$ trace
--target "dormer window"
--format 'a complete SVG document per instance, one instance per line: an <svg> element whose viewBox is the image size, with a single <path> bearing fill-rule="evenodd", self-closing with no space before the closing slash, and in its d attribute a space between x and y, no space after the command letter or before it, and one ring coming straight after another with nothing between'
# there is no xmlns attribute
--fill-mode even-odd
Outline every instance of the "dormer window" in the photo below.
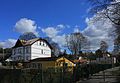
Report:
<svg viewBox="0 0 120 83"><path fill-rule="evenodd" d="M44 42L43 45L44 46L45 46Z"/></svg>
<svg viewBox="0 0 120 83"><path fill-rule="evenodd" d="M40 45L42 45L41 41L39 44Z"/></svg>

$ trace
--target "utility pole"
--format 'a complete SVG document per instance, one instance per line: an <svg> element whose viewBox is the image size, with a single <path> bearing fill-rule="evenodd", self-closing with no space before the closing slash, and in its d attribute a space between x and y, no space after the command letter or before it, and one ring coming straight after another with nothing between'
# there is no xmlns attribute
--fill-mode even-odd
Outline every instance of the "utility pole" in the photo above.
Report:
<svg viewBox="0 0 120 83"><path fill-rule="evenodd" d="M4 55L5 55L4 51L4 47L1 43L0 48L2 48L2 57L4 61Z"/></svg>
<svg viewBox="0 0 120 83"><path fill-rule="evenodd" d="M2 48L3 50L3 61L4 59L4 48Z"/></svg>

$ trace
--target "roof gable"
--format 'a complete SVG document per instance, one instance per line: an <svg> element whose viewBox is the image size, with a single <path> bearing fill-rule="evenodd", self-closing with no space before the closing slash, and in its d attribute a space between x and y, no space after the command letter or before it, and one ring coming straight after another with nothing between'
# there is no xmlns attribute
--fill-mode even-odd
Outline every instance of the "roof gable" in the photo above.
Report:
<svg viewBox="0 0 120 83"><path fill-rule="evenodd" d="M14 47L13 48L19 47L23 46L22 42L18 39Z"/></svg>
<svg viewBox="0 0 120 83"><path fill-rule="evenodd" d="M20 40L18 39L14 47L13 48L21 47L22 46L28 46L33 44L38 41L44 41L46 44L47 42L47 44L50 48L51 50L52 48L52 47L48 42L47 40L40 38L34 38L36 39L27 40L29 41Z"/></svg>
<svg viewBox="0 0 120 83"><path fill-rule="evenodd" d="M71 60L64 56L60 57L59 58L58 56L57 61L62 60L66 60L73 63L74 64L75 64L74 61Z"/></svg>

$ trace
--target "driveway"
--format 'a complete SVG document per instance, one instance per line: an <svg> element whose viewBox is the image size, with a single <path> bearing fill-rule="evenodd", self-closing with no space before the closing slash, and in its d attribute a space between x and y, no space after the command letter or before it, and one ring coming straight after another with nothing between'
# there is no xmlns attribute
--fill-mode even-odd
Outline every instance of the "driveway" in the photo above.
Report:
<svg viewBox="0 0 120 83"><path fill-rule="evenodd" d="M118 79L120 79L120 75L119 77L116 73L113 72L118 71L119 71L120 67L116 67L114 68L109 69L102 71L101 71L98 73L97 73L90 77L90 79L88 80L80 81L76 83L119 83L120 83L120 81L118 82L117 78Z"/></svg>

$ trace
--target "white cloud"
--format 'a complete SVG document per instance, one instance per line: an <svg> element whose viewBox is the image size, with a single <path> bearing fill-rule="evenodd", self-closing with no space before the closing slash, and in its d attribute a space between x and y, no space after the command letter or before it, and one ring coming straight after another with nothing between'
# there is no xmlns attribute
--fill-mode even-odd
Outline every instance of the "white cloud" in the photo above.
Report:
<svg viewBox="0 0 120 83"><path fill-rule="evenodd" d="M115 0L115 2L120 2L120 0Z"/></svg>
<svg viewBox="0 0 120 83"><path fill-rule="evenodd" d="M88 26L82 31L83 34L88 37L88 38L91 42L91 46L92 50L95 50L99 48L100 41L103 40L107 42L110 46L113 46L113 38L112 40L110 36L109 38L108 32L112 32L113 28L112 27L112 23L107 19L102 19L93 23L93 20L98 16L96 15L95 15L91 18L86 18L86 20L85 20ZM32 32L38 35L37 28L42 30L42 32L46 34L46 36L50 37L50 39L51 37L53 41L57 43L61 46L65 45L66 41L65 43L65 34L58 34L63 31L62 30L66 28L71 28L69 27L71 26L67 25L60 24L54 27L50 27L52 26L45 28L37 27L37 24L36 26L35 21L25 18L20 19L17 23L16 21L15 27L15 31L20 32L18 33ZM0 42L0 44L4 46L5 47L12 47L14 44L16 40L12 39L9 39L4 42ZM75 26L74 29L73 33L74 32L80 32L80 28L79 26Z"/></svg>
<svg viewBox="0 0 120 83"><path fill-rule="evenodd" d="M60 24L56 26L58 27L56 28L64 29L66 26L62 24Z"/></svg>
<svg viewBox="0 0 120 83"><path fill-rule="evenodd" d="M107 19L102 19L101 17L101 20L94 22L92 21L97 17L99 16L97 15L95 15L91 18L86 18L85 22L86 22L88 26L82 31L83 35L85 35L90 40L91 44L91 49L94 50L98 49L99 47L100 41L102 40L106 41L109 45L109 46L113 46L113 38L109 37L108 31L110 33L111 31L111 34L113 29L112 27L112 23ZM66 42L65 41L65 34L58 34L61 33L63 29L67 28L71 28L70 27L69 25L58 24L60 25L44 28L38 27L37 26L35 23L35 21L25 18L23 18L21 19L16 23L15 28L16 31L21 33L28 32L32 32L38 35L37 28L40 29L41 29L42 32L46 34L46 36L50 37L50 39L51 37L53 41L57 43L61 46L64 46ZM74 29L73 33L74 32L80 32L80 28L79 26L75 26ZM3 44L8 43L12 40L7 39L9 40L4 41L6 42L1 42L1 44ZM4 47L8 47L10 46L6 46ZM12 44L13 46L13 43ZM9 44L6 44L7 45Z"/></svg>
<svg viewBox="0 0 120 83"><path fill-rule="evenodd" d="M47 36L53 39L51 40L59 44L60 48L61 47L65 45L65 35L64 34L60 35L58 34L66 27L64 25L60 24L60 25L55 26L57 27L46 27L48 28L41 29L44 34L45 32L46 36Z"/></svg>
<svg viewBox="0 0 120 83"><path fill-rule="evenodd" d="M52 27L46 27L48 28L42 29L42 33L43 31L47 36L51 38L56 36L58 33L59 32L56 28Z"/></svg>
<svg viewBox="0 0 120 83"><path fill-rule="evenodd" d="M113 29L114 31L113 26L110 20L108 19L101 19L98 21L93 22L93 20L98 16L96 15L91 18L90 19L86 18L86 22L88 26L87 25L87 29L86 27L82 32L85 36L87 36L91 43L91 49L94 50L98 49L100 46L100 41L103 40L107 42L110 48L114 47L113 46L113 39L110 35L109 37L109 33L112 33Z"/></svg>
<svg viewBox="0 0 120 83"><path fill-rule="evenodd" d="M35 21L25 18L21 18L17 23L16 21L15 27L15 31L16 31L23 34L23 33L28 32L32 32L37 35L38 35L38 34L37 30L36 32L37 26L35 23Z"/></svg>
<svg viewBox="0 0 120 83"><path fill-rule="evenodd" d="M80 32L79 28L74 28L74 33L79 32Z"/></svg>
<svg viewBox="0 0 120 83"><path fill-rule="evenodd" d="M65 34L61 35L58 35L52 39L52 40L60 45L60 47L64 46L66 44L65 35Z"/></svg>
<svg viewBox="0 0 120 83"><path fill-rule="evenodd" d="M17 40L15 39L10 39L6 40L2 42L0 42L0 47L5 48L10 48L14 46Z"/></svg>
<svg viewBox="0 0 120 83"><path fill-rule="evenodd" d="M86 23L89 23L90 18L89 20L88 16L85 20Z"/></svg>

